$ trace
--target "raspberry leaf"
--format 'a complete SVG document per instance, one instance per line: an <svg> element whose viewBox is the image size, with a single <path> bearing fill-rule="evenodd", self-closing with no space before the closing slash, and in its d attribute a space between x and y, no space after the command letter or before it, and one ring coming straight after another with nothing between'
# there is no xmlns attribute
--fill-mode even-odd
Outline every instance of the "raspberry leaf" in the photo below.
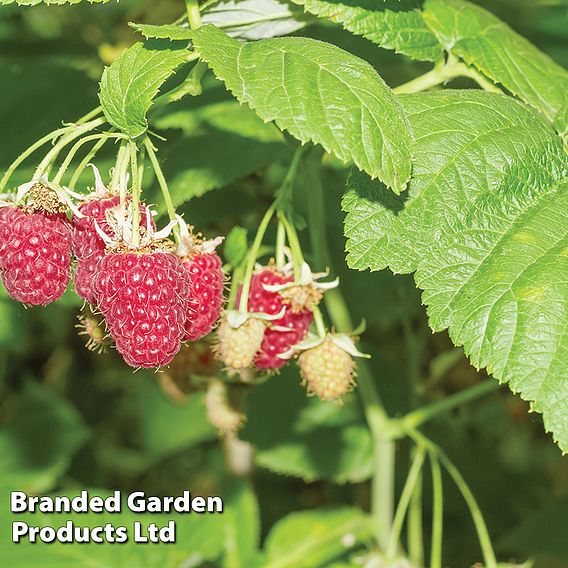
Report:
<svg viewBox="0 0 568 568"><path fill-rule="evenodd" d="M420 7L420 3L416 0L388 0L380 2L373 0L346 0L342 2L334 0L294 0L303 5L306 11L319 17L329 19L338 23L353 34L362 36L374 43L386 49L391 49L417 60L432 61L440 61L443 56L443 49L436 36L424 21Z"/></svg>
<svg viewBox="0 0 568 568"><path fill-rule="evenodd" d="M501 382L508 382L511 389L530 401L534 410L543 413L544 424L564 451L568 449L568 289L565 276L568 266L568 223L565 213L568 207L568 160L559 137L538 117L516 100L486 92L452 92L409 95L401 98L417 137L415 170L406 196L397 197L363 174L354 173L349 180L349 190L343 201L349 265L353 268L378 270L388 266L395 272L416 272L415 281L424 290L423 301L427 304L431 327L437 331L447 328L455 344L463 347L475 366L485 367Z"/></svg>
<svg viewBox="0 0 568 568"><path fill-rule="evenodd" d="M515 32L506 24L486 10L463 0L428 0L424 7L424 17L428 25L436 34L447 50L473 65L497 83L501 83L505 88L539 111L554 124L557 131L564 135L568 135L568 71L556 63L527 40Z"/></svg>
<svg viewBox="0 0 568 568"><path fill-rule="evenodd" d="M314 141L343 161L351 161L374 177L378 177L398 194L404 189L410 176L411 166L411 134L408 122L400 105L385 83L368 63L332 45L305 38L278 38L249 43L240 43L213 26L207 25L194 31L194 44L213 70L240 102L247 103L265 121L273 120L282 129L288 131L302 142Z"/></svg>
<svg viewBox="0 0 568 568"><path fill-rule="evenodd" d="M46 5L52 5L52 6L68 4L79 4L84 0L0 0L0 5L16 4L20 6L34 6L43 4ZM90 3L106 3L111 0L86 0Z"/></svg>
<svg viewBox="0 0 568 568"><path fill-rule="evenodd" d="M131 22L129 25L148 39L154 38L159 39L181 40L185 40L189 41L191 38L191 31L189 28L173 24L156 25L150 24L140 24Z"/></svg>
<svg viewBox="0 0 568 568"><path fill-rule="evenodd" d="M148 125L146 116L159 89L166 79L171 76L174 70L186 60L188 54L187 42L173 42L162 40L153 40L148 42L139 42L124 51L111 66L106 68L102 77L99 95L105 116L111 124L133 138L140 136L146 132Z"/></svg>

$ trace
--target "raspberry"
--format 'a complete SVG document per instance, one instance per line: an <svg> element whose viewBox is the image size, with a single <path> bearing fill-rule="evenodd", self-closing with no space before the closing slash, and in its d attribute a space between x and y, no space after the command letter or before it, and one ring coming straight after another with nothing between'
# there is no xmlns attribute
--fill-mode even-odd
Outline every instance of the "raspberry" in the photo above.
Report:
<svg viewBox="0 0 568 568"><path fill-rule="evenodd" d="M283 367L288 360L277 356L288 351L295 345L305 338L312 323L313 319L313 314L308 311L297 313L287 310L282 318L271 322L273 327L267 327L261 347L257 353L255 359L255 366L260 369L271 370L275 370Z"/></svg>
<svg viewBox="0 0 568 568"><path fill-rule="evenodd" d="M267 370L275 370L284 366L288 360L277 357L304 339L313 320L312 311L306 310L295 312L288 308L281 318L271 321L265 332L264 338L260 348L255 357L255 364L257 368ZM251 282L248 305L248 309L252 312L261 312L273 315L278 314L287 304L281 293L265 290L264 285L286 284L293 281L293 277L285 275L271 268L265 268L253 275Z"/></svg>
<svg viewBox="0 0 568 568"><path fill-rule="evenodd" d="M82 203L78 208L83 217L74 216L72 220L73 232L73 251L77 260L77 266L74 277L75 288L78 295L91 304L96 304L96 298L92 288L92 283L100 260L104 254L106 246L103 240L96 230L95 221L105 233L111 234L112 231L107 221L107 213L114 207L118 206L120 202L119 196L108 194L105 198L95 197ZM147 209L141 203L140 210L141 219L146 219Z"/></svg>
<svg viewBox="0 0 568 568"><path fill-rule="evenodd" d="M189 289L189 275L174 254L163 250L123 252L119 249L103 255L93 282L93 288L99 308L106 320L108 329L126 363L133 367L153 368L169 364L180 348L183 336Z"/></svg>
<svg viewBox="0 0 568 568"><path fill-rule="evenodd" d="M253 317L248 319L239 327L232 327L229 322L225 319L221 322L217 334L218 343L215 347L216 354L219 358L228 368L236 371L252 367L255 355L259 349L263 340L265 328L264 322Z"/></svg>
<svg viewBox="0 0 568 568"><path fill-rule="evenodd" d="M310 394L314 394L324 401L335 400L350 391L354 385L353 373L354 369L354 363L350 354L340 347L328 336L322 343L303 352L299 357L298 362L303 382Z"/></svg>
<svg viewBox="0 0 568 568"><path fill-rule="evenodd" d="M0 209L0 265L2 281L11 297L25 304L32 305L46 305L60 298L65 291L70 280L71 246L71 231L69 222L64 213L52 213L36 208L5 206ZM46 193L50 193L46 187Z"/></svg>
<svg viewBox="0 0 568 568"><path fill-rule="evenodd" d="M185 327L185 340L196 341L210 333L219 318L223 302L224 278L221 259L215 252L211 253L191 254L181 259L182 263L189 273L191 278L187 317Z"/></svg>

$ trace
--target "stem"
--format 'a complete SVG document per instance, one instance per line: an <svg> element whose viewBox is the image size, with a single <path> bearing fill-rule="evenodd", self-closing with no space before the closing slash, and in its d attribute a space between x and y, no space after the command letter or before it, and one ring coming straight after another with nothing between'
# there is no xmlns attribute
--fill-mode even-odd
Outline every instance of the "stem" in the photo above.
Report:
<svg viewBox="0 0 568 568"><path fill-rule="evenodd" d="M390 537L394 506L395 443L392 438L392 421L386 413L375 385L369 366L364 360L358 364L358 393L368 425L372 435L374 446L372 489L372 513L374 521L377 541L383 548L387 548ZM315 262L320 266L328 263L330 258L326 236L325 215L325 205L320 177L321 153L318 158L310 156L304 162L303 173L306 187L309 187L309 224ZM353 328L347 305L339 288L327 291L324 297L326 307L334 326L337 330L347 332Z"/></svg>
<svg viewBox="0 0 568 568"><path fill-rule="evenodd" d="M140 196L141 190L137 158L137 148L135 142L131 141L129 145L130 149L130 166L132 178L132 243L136 248L139 244L140 236L139 225L140 227Z"/></svg>
<svg viewBox="0 0 568 568"><path fill-rule="evenodd" d="M433 403L410 412L400 420L409 428L415 428L428 421L440 414L451 410L465 404L499 388L499 382L489 379L481 382L460 392L451 395Z"/></svg>
<svg viewBox="0 0 568 568"><path fill-rule="evenodd" d="M442 568L443 529L443 487L440 464L437 456L435 452L429 452L432 476L433 494L432 525L432 537L430 561L430 568Z"/></svg>
<svg viewBox="0 0 568 568"><path fill-rule="evenodd" d="M79 140L71 149L59 169L56 175L53 179L54 183L59 184L72 161L79 149L85 144L91 141L95 140L115 138L124 138L124 134L101 133L103 134L95 134L87 136Z"/></svg>
<svg viewBox="0 0 568 568"><path fill-rule="evenodd" d="M478 536L484 559L485 568L497 568L497 562L486 524L478 504L472 492L461 474L451 461L447 458L443 452L439 452L439 459L454 482L460 491L470 511Z"/></svg>
<svg viewBox="0 0 568 568"><path fill-rule="evenodd" d="M104 137L97 141L97 142L83 159L77 167L74 172L69 183L69 189L74 190L80 176L83 172L87 166L100 150L109 139L108 137Z"/></svg>
<svg viewBox="0 0 568 568"><path fill-rule="evenodd" d="M408 540L408 552L409 558L415 566L424 566L424 556L422 510L423 476L420 472L410 500L407 528Z"/></svg>
<svg viewBox="0 0 568 568"><path fill-rule="evenodd" d="M198 0L185 0L187 16L188 16L188 21L191 29L198 29L201 25L201 19L199 7Z"/></svg>
<svg viewBox="0 0 568 568"><path fill-rule="evenodd" d="M276 242L276 263L278 270L282 270L284 266L285 262L285 258L284 251L286 236L286 230L284 225L280 219L278 224Z"/></svg>
<svg viewBox="0 0 568 568"><path fill-rule="evenodd" d="M114 190L121 185L121 179L123 175L125 166L126 168L129 160L129 143L122 141L117 153L117 157L112 177L111 184L112 189Z"/></svg>
<svg viewBox="0 0 568 568"><path fill-rule="evenodd" d="M297 282L300 279L302 266L304 262L302 250L296 230L294 226L286 217L284 213L280 212L279 211L278 218L285 228L292 254L294 278Z"/></svg>
<svg viewBox="0 0 568 568"><path fill-rule="evenodd" d="M145 138L144 144L161 190L169 218L172 221L176 220L176 212L166 180L158 160L155 149L149 138ZM179 243L179 227L175 226L173 231L176 243Z"/></svg>
<svg viewBox="0 0 568 568"><path fill-rule="evenodd" d="M396 554L400 535L407 509L420 473L425 457L425 447L419 446L416 452L396 510L389 541L386 552L387 559L392 560Z"/></svg>
<svg viewBox="0 0 568 568"><path fill-rule="evenodd" d="M60 151L68 144L90 131L105 123L105 119L101 117L90 122L72 128L71 131L64 135L61 139L46 155L37 168L34 174L34 179L39 179L46 171L57 157Z"/></svg>
<svg viewBox="0 0 568 568"><path fill-rule="evenodd" d="M444 83L461 76L470 78L477 82L484 90L502 93L501 89L489 81L475 69L458 60L453 57L449 57L447 63L438 64L430 71L416 78L393 89L395 94L420 92Z"/></svg>
<svg viewBox="0 0 568 568"><path fill-rule="evenodd" d="M247 312L248 298L253 270L263 238L269 223L273 216L275 211L275 205L273 204L266 212L261 221L251 249L249 253L242 285L242 290L239 305L239 311L243 312Z"/></svg>
<svg viewBox="0 0 568 568"><path fill-rule="evenodd" d="M430 452L435 454L450 476L453 480L463 497L470 511L479 540L484 560L485 568L497 568L497 562L487 527L479 506L471 490L460 472L440 448L433 442L418 431L410 428L406 433L421 447L425 447Z"/></svg>
<svg viewBox="0 0 568 568"><path fill-rule="evenodd" d="M316 326L317 331L319 336L323 339L327 334L325 325L321 311L317 305L313 310L314 319Z"/></svg>
<svg viewBox="0 0 568 568"><path fill-rule="evenodd" d="M76 125L80 125L85 123L93 119L103 112L102 110L102 106L99 105L92 110L81 117L75 122Z"/></svg>

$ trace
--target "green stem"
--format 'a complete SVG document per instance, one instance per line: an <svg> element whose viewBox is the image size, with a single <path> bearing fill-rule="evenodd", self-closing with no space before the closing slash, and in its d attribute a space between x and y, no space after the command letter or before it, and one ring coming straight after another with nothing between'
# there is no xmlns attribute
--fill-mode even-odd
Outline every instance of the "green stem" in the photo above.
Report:
<svg viewBox="0 0 568 568"><path fill-rule="evenodd" d="M426 449L422 446L419 446L414 456L410 470L398 503L386 552L386 556L388 560L392 560L396 555L399 544L400 535L406 513L424 461Z"/></svg>
<svg viewBox="0 0 568 568"><path fill-rule="evenodd" d="M435 452L429 452L432 476L433 496L432 523L432 536L430 560L430 568L442 568L443 531L443 485L440 464L437 456Z"/></svg>
<svg viewBox="0 0 568 568"><path fill-rule="evenodd" d="M435 454L450 476L464 499L470 511L478 537L484 560L485 568L497 568L497 562L487 527L479 506L471 490L460 472L440 448L433 442L418 431L413 429L408 429L407 434L421 447L425 447L430 452Z"/></svg>
<svg viewBox="0 0 568 568"><path fill-rule="evenodd" d="M98 105L100 106L95 107L92 111L90 111L78 119L75 123L76 125L80 125L85 123L95 118L101 114L102 112L102 106Z"/></svg>
<svg viewBox="0 0 568 568"><path fill-rule="evenodd" d="M285 264L285 256L284 252L286 237L286 230L284 225L280 219L278 223L276 242L276 263L278 270L282 270Z"/></svg>
<svg viewBox="0 0 568 568"><path fill-rule="evenodd" d="M130 165L132 180L132 243L135 247L139 246L140 238L140 205L139 207L140 201L141 188L139 174L137 155L137 147L135 142L131 141L129 144L130 150Z"/></svg>
<svg viewBox="0 0 568 568"><path fill-rule="evenodd" d="M69 189L74 190L79 178L87 166L109 139L108 137L103 137L97 141L97 142L92 148L85 156L75 170L72 176L68 185Z"/></svg>
<svg viewBox="0 0 568 568"><path fill-rule="evenodd" d="M316 327L318 334L321 338L326 337L327 333L322 313L317 305L313 310L314 319Z"/></svg>
<svg viewBox="0 0 568 568"><path fill-rule="evenodd" d="M407 526L408 542L408 553L410 561L416 566L424 566L424 542L422 514L423 477L422 472L420 472L410 500Z"/></svg>
<svg viewBox="0 0 568 568"><path fill-rule="evenodd" d="M60 140L46 155L37 168L34 174L34 179L39 179L50 167L52 163L57 157L61 150L68 144L105 123L107 121L102 117L73 128L66 134Z"/></svg>
<svg viewBox="0 0 568 568"><path fill-rule="evenodd" d="M488 379L460 392L456 393L426 406L417 409L407 414L401 420L406 427L411 428L415 428L428 421L440 414L451 410L483 396L499 388L498 382L492 379Z"/></svg>
<svg viewBox="0 0 568 568"><path fill-rule="evenodd" d="M129 159L129 143L123 141L120 145L119 149L117 153L117 157L113 171L111 182L111 187L114 191L121 186L121 180L124 174L128 167Z"/></svg>
<svg viewBox="0 0 568 568"><path fill-rule="evenodd" d="M187 16L188 16L188 21L191 29L198 29L201 25L201 17L199 7L198 0L185 0Z"/></svg>
<svg viewBox="0 0 568 568"><path fill-rule="evenodd" d="M502 93L501 89L489 81L482 75L473 68L469 67L464 63L452 57L448 57L448 63L438 64L432 70L416 78L393 89L396 94L420 92L447 82L458 77L467 77L472 79L478 83L484 90Z"/></svg>
<svg viewBox="0 0 568 568"><path fill-rule="evenodd" d="M293 224L289 221L284 213L280 212L278 214L279 221L284 225L292 253L294 277L297 282L300 279L301 271L304 260L302 250L296 230Z"/></svg>
<svg viewBox="0 0 568 568"><path fill-rule="evenodd" d="M81 139L72 147L59 169L56 175L53 179L54 183L59 184L76 154L83 145L91 141L95 140L117 138L124 138L124 134L101 133L103 134L95 134L87 136Z"/></svg>
<svg viewBox="0 0 568 568"><path fill-rule="evenodd" d="M149 138L145 138L144 144L161 190L166 207L169 219L173 221L176 220L176 211L168 186L167 182L159 163L154 146L152 144ZM173 231L176 243L179 243L179 227L176 226Z"/></svg>
<svg viewBox="0 0 568 568"><path fill-rule="evenodd" d="M239 305L239 311L243 312L247 311L251 280L254 269L254 267L263 238L269 223L273 216L275 211L275 205L273 204L266 212L261 221L248 257L242 284L242 290Z"/></svg>
<svg viewBox="0 0 568 568"><path fill-rule="evenodd" d="M364 360L358 364L358 392L365 416L371 432L374 445L372 491L372 513L374 521L377 541L383 548L387 547L390 538L394 506L395 443L392 438L392 420L388 417L380 399L370 368ZM313 254L318 267L328 264L330 257L327 242L325 220L325 204L320 176L321 153L317 158L309 156L304 162L303 172L306 189L309 189L309 223ZM339 287L326 292L324 298L326 307L335 328L339 331L348 332L353 329L352 321L347 306Z"/></svg>

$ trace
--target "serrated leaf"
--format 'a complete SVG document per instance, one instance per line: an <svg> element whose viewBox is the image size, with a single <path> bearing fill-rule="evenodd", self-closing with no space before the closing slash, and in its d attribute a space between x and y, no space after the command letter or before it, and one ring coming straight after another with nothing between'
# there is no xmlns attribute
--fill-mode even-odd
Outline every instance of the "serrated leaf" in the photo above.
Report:
<svg viewBox="0 0 568 568"><path fill-rule="evenodd" d="M213 70L238 100L251 106L264 121L272 121L303 142L314 141L343 161L351 161L374 177L378 177L397 193L404 189L410 176L411 166L410 154L411 136L408 123L400 106L391 91L368 63L334 46L306 38L278 38L249 43L240 43L213 26L207 25L194 31L194 44Z"/></svg>
<svg viewBox="0 0 568 568"><path fill-rule="evenodd" d="M476 367L486 367L499 381L508 382L511 389L532 402L532 408L543 414L545 427L564 450L568 450L568 290L565 283L568 269L568 221L565 213L568 207L568 160L560 138L540 119L515 99L489 93L456 91L401 96L417 137L414 175L407 194L398 198L358 172L351 177L343 205L348 214L345 222L349 266L357 269L390 267L397 272L416 271L415 280L424 291L423 298L434 330L448 328L455 345L462 345Z"/></svg>
<svg viewBox="0 0 568 568"><path fill-rule="evenodd" d="M515 95L541 112L556 128L563 135L568 135L568 71L556 63L549 57L491 13L480 7L463 0L426 0L424 7L424 19L448 51L463 58L466 62L473 65L494 81L501 84Z"/></svg>
<svg viewBox="0 0 568 568"><path fill-rule="evenodd" d="M225 30L230 36L251 40L255 40L287 35L300 29L306 25L311 17L305 15L301 9L283 0L222 0L208 5L203 11L202 19L204 24L212 24Z"/></svg>
<svg viewBox="0 0 568 568"><path fill-rule="evenodd" d="M319 17L329 19L340 24L351 33L362 36L385 49L391 49L417 60L438 61L443 58L443 49L437 37L426 24L422 16L421 3L417 0L388 0L381 2L374 0L346 0L342 2L337 0L296 0L306 11Z"/></svg>
<svg viewBox="0 0 568 568"><path fill-rule="evenodd" d="M111 66L106 68L102 77L100 91L100 98L105 116L111 124L131 137L135 138L145 133L148 125L146 115L160 87L176 68L184 62L188 54L186 42L172 42L164 40L153 40L145 43L139 42L124 51Z"/></svg>
<svg viewBox="0 0 568 568"><path fill-rule="evenodd" d="M372 525L370 518L357 509L353 508L337 509L310 511L291 513L275 525L267 537L266 546L267 559L270 566L278 566L278 568L316 568L329 565L331 561L345 555L354 547L372 539Z"/></svg>
<svg viewBox="0 0 568 568"><path fill-rule="evenodd" d="M372 473L372 441L353 397L346 397L340 414L335 406L315 399L308 399L299 383L297 372L293 370L285 370L283 380L273 380L257 387L251 395L248 419L241 435L243 440L251 442L255 447L255 459L258 465L278 473L299 477L307 481L331 479L338 483L359 482L369 478ZM266 429L267 420L272 424L272 428ZM333 453L328 452L330 445L335 449Z"/></svg>

